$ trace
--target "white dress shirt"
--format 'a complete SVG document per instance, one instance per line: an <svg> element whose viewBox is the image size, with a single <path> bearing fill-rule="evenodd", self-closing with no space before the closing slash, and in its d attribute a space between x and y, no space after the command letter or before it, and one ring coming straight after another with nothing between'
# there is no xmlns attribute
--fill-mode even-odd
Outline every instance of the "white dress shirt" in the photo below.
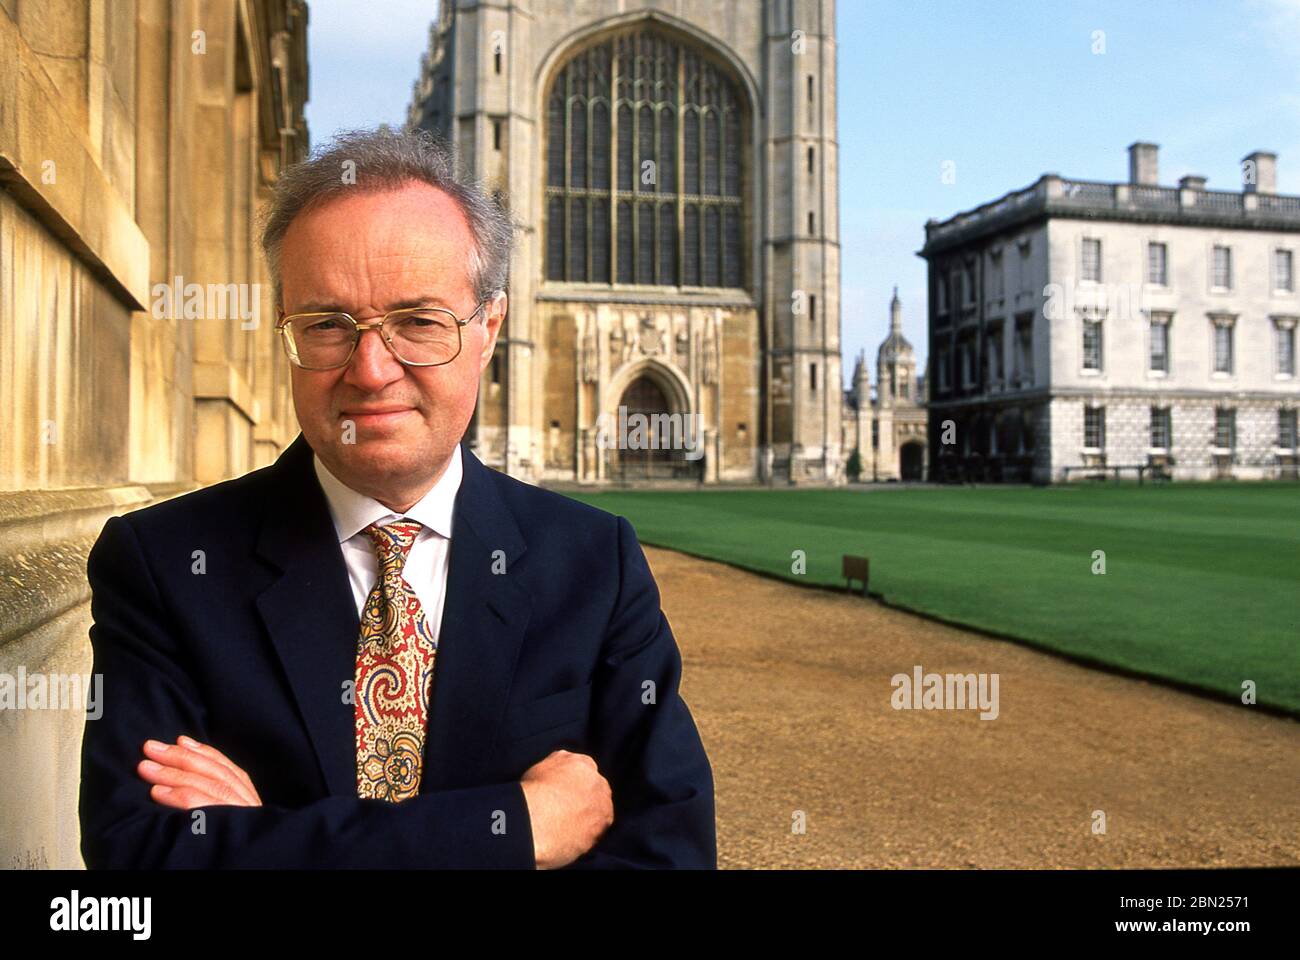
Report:
<svg viewBox="0 0 1300 960"><path fill-rule="evenodd" d="M423 526L408 552L402 575L417 594L436 645L439 635L446 590L454 502L463 474L459 443L444 473L426 495L403 514L397 514L381 503L348 487L330 473L317 456L313 457L316 475L325 494L343 554L358 615L363 610L366 599L378 580L379 564L373 545L365 529L371 523L385 524L403 519L415 520Z"/></svg>

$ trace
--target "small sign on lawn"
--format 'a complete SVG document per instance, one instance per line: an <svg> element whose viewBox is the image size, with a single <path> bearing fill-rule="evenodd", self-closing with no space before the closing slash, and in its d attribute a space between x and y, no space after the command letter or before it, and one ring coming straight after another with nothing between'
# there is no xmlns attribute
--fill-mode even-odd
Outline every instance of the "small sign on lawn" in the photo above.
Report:
<svg viewBox="0 0 1300 960"><path fill-rule="evenodd" d="M842 575L846 581L846 589L852 589L852 580L861 580L861 592L863 596L868 596L869 564L869 559L863 556L843 555L842 560Z"/></svg>

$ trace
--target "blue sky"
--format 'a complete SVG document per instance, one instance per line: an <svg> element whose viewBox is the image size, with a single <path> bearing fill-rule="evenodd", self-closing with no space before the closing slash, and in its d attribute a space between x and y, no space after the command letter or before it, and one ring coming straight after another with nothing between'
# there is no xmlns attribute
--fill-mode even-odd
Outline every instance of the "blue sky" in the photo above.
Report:
<svg viewBox="0 0 1300 960"><path fill-rule="evenodd" d="M918 257L927 218L941 219L1031 183L1046 171L1093 181L1127 178L1126 146L1139 138L1160 144L1160 181L1169 185L1188 172L1205 175L1210 188L1239 189L1241 157L1259 148L1279 153L1279 192L1300 194L1300 0L839 0L837 10L843 347L847 360L865 347L870 357L887 330L890 289L897 283L904 306L904 330L924 361L924 262ZM310 0L309 51L311 83L307 117L314 144L341 128L403 122L436 0ZM955 183L942 182L944 162L955 163ZM1104 33L1104 52L1094 53L1097 31Z"/></svg>

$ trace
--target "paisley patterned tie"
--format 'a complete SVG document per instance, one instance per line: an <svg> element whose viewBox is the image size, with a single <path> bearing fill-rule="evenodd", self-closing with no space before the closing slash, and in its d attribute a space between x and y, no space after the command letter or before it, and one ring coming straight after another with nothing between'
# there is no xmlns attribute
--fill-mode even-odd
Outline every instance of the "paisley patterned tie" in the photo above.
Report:
<svg viewBox="0 0 1300 960"><path fill-rule="evenodd" d="M355 713L358 796L397 803L415 796L419 790L436 651L436 644L417 595L401 573L408 551L423 525L407 519L382 526L371 524L366 529L379 559L379 576L367 599L362 613L356 661Z"/></svg>

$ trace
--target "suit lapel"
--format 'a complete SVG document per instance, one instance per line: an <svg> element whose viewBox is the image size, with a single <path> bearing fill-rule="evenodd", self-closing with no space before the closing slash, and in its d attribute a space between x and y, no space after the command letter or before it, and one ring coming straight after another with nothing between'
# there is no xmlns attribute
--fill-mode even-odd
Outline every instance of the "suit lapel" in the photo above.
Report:
<svg viewBox="0 0 1300 960"><path fill-rule="evenodd" d="M440 630L421 786L422 792L475 785L499 734L525 628L531 613L531 597L510 572L527 546L497 487L497 478L462 444L463 478L455 500L446 594ZM359 622L342 553L326 499L314 474L311 449L301 433L277 460L273 498L264 517L256 552L281 570L281 576L257 597L256 605L284 669L312 743L330 796L356 794L354 705L343 702L343 683L353 681Z"/></svg>
<svg viewBox="0 0 1300 960"><path fill-rule="evenodd" d="M499 734L525 628L531 615L531 597L511 572L514 563L527 546L498 489L498 479L462 444L463 479L455 503L446 596L439 638L421 791L475 786Z"/></svg>
<svg viewBox="0 0 1300 960"><path fill-rule="evenodd" d="M257 552L280 569L282 575L257 597L256 604L286 674L319 762L330 795L356 793L355 735L353 706L344 700L344 683L354 681L357 637L360 625L341 549L323 492L314 474L311 449L301 433L274 465L280 476L265 515Z"/></svg>

